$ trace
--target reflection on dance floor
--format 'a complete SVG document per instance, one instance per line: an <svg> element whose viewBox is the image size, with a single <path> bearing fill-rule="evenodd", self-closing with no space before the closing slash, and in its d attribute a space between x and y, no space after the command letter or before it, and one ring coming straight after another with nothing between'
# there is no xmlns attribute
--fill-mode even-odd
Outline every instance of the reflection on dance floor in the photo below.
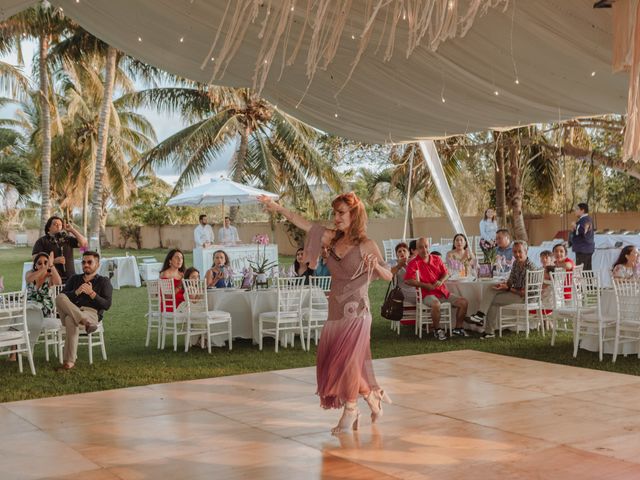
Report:
<svg viewBox="0 0 640 480"><path fill-rule="evenodd" d="M378 381L394 398L377 425L371 425L364 401L358 402L363 415L358 432L332 436L328 431L337 421L341 412L321 410L315 391L315 368L307 368L183 382L10 403L0 404L0 469L3 479L114 479L179 478L183 479L242 478L411 479L510 478L640 478L640 460L636 452L640 437L640 377L577 368L471 351L457 351L374 361Z"/></svg>

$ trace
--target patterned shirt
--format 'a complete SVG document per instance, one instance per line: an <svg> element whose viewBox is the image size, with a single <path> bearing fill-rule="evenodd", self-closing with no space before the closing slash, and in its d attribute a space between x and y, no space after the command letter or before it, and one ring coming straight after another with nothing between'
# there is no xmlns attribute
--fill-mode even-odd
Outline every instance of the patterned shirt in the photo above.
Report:
<svg viewBox="0 0 640 480"><path fill-rule="evenodd" d="M520 290L524 289L526 285L526 277L527 271L532 270L536 270L535 265L527 258L523 264L520 264L518 261L514 262L510 275L507 281L507 286L510 288L514 288Z"/></svg>

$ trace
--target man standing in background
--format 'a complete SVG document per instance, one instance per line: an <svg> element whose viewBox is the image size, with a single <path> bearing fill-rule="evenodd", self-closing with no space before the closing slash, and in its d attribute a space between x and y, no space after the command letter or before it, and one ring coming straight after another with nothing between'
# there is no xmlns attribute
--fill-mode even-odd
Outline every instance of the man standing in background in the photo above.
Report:
<svg viewBox="0 0 640 480"><path fill-rule="evenodd" d="M202 213L199 217L199 224L194 230L194 236L195 248L206 248L213 244L214 240L214 234L213 230L211 226L207 224L207 215Z"/></svg>
<svg viewBox="0 0 640 480"><path fill-rule="evenodd" d="M587 203L579 203L574 212L579 220L571 225L573 230L571 240L572 244L572 248L576 256L576 265L583 264L585 270L592 270L592 258L595 248L593 219L588 215L589 208Z"/></svg>
<svg viewBox="0 0 640 480"><path fill-rule="evenodd" d="M240 242L239 236L236 227L230 224L230 217L226 216L224 219L224 226L220 228L218 234L219 242L223 244L234 244Z"/></svg>

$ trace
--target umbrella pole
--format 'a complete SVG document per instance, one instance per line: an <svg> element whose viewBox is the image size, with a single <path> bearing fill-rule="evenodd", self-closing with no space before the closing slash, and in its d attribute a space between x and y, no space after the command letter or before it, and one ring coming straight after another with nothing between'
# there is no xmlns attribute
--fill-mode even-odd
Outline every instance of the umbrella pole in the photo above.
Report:
<svg viewBox="0 0 640 480"><path fill-rule="evenodd" d="M224 225L225 207L224 199L223 197L222 201L222 205L221 203L222 209L222 214L221 223L223 227Z"/></svg>

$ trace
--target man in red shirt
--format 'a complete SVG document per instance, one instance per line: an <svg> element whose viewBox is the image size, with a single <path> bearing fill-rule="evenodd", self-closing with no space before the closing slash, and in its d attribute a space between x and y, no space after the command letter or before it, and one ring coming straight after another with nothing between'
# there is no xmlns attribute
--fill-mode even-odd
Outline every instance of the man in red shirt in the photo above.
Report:
<svg viewBox="0 0 640 480"><path fill-rule="evenodd" d="M463 324L468 306L467 300L452 294L448 291L444 283L448 277L448 272L440 257L429 253L429 246L426 238L422 237L417 240L417 256L410 261L406 268L405 283L413 286L422 290L423 303L431 308L431 314L433 325L435 330L434 335L438 340L446 340L445 331L439 327L440 321L440 304L449 303L456 308L456 326L451 332L455 335L465 337L469 336L463 328Z"/></svg>

